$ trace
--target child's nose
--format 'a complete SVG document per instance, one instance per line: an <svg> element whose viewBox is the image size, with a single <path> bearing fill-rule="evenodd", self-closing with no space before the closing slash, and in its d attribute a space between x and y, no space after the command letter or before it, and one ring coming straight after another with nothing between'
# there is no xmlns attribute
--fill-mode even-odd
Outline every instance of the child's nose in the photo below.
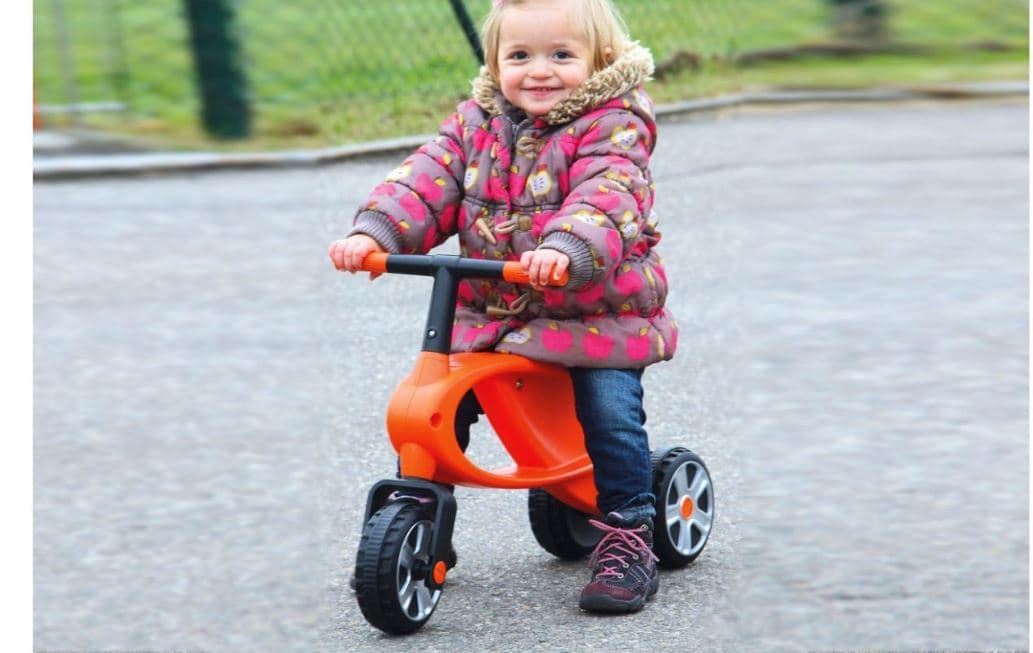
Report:
<svg viewBox="0 0 1033 653"><path fill-rule="evenodd" d="M545 77L551 74L550 68L547 60L539 59L535 59L531 68L530 74L535 77Z"/></svg>

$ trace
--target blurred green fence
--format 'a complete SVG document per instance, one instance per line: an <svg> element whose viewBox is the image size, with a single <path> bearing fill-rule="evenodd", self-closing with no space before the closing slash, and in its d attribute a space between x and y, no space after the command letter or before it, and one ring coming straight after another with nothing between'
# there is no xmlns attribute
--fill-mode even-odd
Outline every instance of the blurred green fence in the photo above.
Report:
<svg viewBox="0 0 1033 653"><path fill-rule="evenodd" d="M360 0L225 0L235 13L233 27L259 135L308 137L334 142L401 133L435 124L443 109L462 97L479 66L448 0L397 0L389 3ZM34 88L46 121L159 133L167 129L196 130L200 108L184 0L34 0ZM966 48L1027 50L1028 44L1028 4L1026 0L617 0L634 37L651 48L658 62L714 60L733 61L737 55L764 49L857 38L857 7L875 8L883 42L961 51ZM474 23L479 26L491 0L464 0Z"/></svg>

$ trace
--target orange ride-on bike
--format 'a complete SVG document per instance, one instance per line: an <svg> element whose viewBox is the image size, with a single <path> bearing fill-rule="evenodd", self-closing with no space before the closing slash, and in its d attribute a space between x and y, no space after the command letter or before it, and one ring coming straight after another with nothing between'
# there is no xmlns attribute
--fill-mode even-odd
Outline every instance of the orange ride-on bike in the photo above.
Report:
<svg viewBox="0 0 1033 653"><path fill-rule="evenodd" d="M364 617L374 626L390 634L413 633L429 619L439 602L452 560L451 541L457 505L449 485L529 490L528 510L533 535L545 550L563 559L578 559L590 553L602 534L588 523L589 517L599 517L591 465L575 413L571 378L564 368L502 353L449 353L459 281L466 278L501 278L513 283L528 283L527 275L516 262L491 261L444 255L405 255L371 254L362 262L365 271L431 276L434 282L422 349L410 374L399 384L389 403L386 420L389 438L400 459L400 477L378 481L369 491L355 569L355 592ZM654 523L654 550L662 567L679 568L693 561L702 552L710 533L714 515L713 487L707 467L696 454L681 446L655 450L652 455L657 512ZM456 408L471 390L514 465L488 471L468 460L455 437Z"/></svg>

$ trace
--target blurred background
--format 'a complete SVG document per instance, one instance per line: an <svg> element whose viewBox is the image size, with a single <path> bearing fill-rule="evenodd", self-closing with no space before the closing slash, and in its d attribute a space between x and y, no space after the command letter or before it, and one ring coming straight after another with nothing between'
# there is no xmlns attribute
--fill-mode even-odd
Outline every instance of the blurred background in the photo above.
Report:
<svg viewBox="0 0 1033 653"><path fill-rule="evenodd" d="M480 65L476 33L492 0L398 0L394 2L299 0L288 3L272 0L39 0L33 3L33 61L36 128L91 130L165 148L245 150L324 146L430 132L466 92ZM846 88L1028 78L1028 2L1024 0L617 0L634 38L652 49L659 68L651 92L660 103L765 88Z"/></svg>

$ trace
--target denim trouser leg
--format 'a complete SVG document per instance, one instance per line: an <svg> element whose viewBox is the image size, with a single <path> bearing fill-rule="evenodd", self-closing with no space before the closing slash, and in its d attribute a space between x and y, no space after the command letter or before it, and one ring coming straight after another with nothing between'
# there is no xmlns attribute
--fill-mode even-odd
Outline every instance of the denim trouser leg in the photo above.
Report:
<svg viewBox="0 0 1033 653"><path fill-rule="evenodd" d="M594 467L594 477L598 492L597 505L601 513L619 512L629 524L655 515L655 497L652 493L652 468L647 434L644 428L646 417L643 406L642 369L569 368L574 388L576 413L585 433L585 444Z"/></svg>

